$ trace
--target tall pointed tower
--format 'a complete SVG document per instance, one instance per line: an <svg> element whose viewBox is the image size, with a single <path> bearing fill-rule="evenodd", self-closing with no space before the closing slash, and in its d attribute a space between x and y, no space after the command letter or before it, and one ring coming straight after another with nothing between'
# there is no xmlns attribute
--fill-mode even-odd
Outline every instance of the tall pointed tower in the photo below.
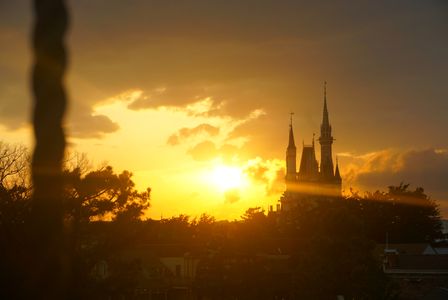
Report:
<svg viewBox="0 0 448 300"><path fill-rule="evenodd" d="M315 139L313 134L312 145L307 145L303 144L303 150L301 155L299 172L297 172L296 159L296 146L294 141L294 137L292 121L292 112L289 128L289 139L288 146L286 150L286 175L285 177L286 189L279 201L281 202L281 211L287 211L297 206L300 201L304 199L313 199L316 197L320 199L339 197L341 196L342 179L340 173L338 164L338 160L336 157L336 167L333 163L332 152L332 145L334 141L332 134L332 128L330 124L327 105L326 82L324 84L324 96L323 117L321 127L320 136L318 140L321 147L321 154L320 169L315 153Z"/></svg>
<svg viewBox="0 0 448 300"><path fill-rule="evenodd" d="M291 191L294 184L295 184L297 180L296 161L296 148L294 140L294 136L292 122L292 117L293 113L291 113L290 123L289 130L289 139L288 146L286 152L286 189L287 191Z"/></svg>
<svg viewBox="0 0 448 300"><path fill-rule="evenodd" d="M329 120L327 105L326 92L326 81L324 84L324 99L323 118L321 126L321 132L319 140L321 147L321 163L320 170L321 180L326 181L333 181L334 177L334 169L332 157L332 144L334 140L331 132L332 130Z"/></svg>

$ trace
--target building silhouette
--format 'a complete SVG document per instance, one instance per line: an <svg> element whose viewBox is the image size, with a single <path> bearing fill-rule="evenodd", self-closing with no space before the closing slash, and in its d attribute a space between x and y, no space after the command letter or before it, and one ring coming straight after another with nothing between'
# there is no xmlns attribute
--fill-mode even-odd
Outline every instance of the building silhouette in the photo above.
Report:
<svg viewBox="0 0 448 300"><path fill-rule="evenodd" d="M297 149L295 144L292 120L292 113L291 116L289 130L289 140L286 152L286 175L285 177L286 189L280 200L281 204L283 210L287 210L298 201L303 198L315 196L335 197L341 195L341 191L342 179L340 175L337 159L335 168L333 163L332 146L334 139L332 135L332 128L329 119L329 115L327 106L326 81L324 87L324 95L323 116L320 131L320 136L318 140L321 148L320 155L320 166L316 158L315 143L315 139L314 134L311 145L303 144L299 168L297 172Z"/></svg>

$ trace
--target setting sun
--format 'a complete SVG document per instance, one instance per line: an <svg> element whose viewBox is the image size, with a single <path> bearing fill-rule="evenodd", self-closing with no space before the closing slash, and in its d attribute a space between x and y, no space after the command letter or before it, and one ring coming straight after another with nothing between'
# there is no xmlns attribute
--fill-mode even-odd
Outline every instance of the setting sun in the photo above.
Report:
<svg viewBox="0 0 448 300"><path fill-rule="evenodd" d="M244 175L242 169L234 166L217 165L212 171L211 177L212 181L220 190L225 191L232 189L239 188L243 186L245 180Z"/></svg>

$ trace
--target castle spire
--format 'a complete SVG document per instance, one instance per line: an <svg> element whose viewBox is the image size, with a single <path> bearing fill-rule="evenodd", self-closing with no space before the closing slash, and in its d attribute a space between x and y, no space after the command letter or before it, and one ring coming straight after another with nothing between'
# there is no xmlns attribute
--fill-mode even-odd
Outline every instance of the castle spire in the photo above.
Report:
<svg viewBox="0 0 448 300"><path fill-rule="evenodd" d="M287 146L286 153L286 175L285 179L286 181L287 191L289 191L293 190L293 187L297 179L296 162L296 148L294 140L294 136L292 122L292 117L294 113L292 111L290 114L289 137L288 148Z"/></svg>
<svg viewBox="0 0 448 300"><path fill-rule="evenodd" d="M324 85L324 100L323 113L323 117L321 127L321 133L320 140L323 138L327 139L331 139L333 142L333 138L331 135L331 131L332 129L329 120L329 115L327 105L327 90L326 85L327 87L327 83L325 80Z"/></svg>
<svg viewBox="0 0 448 300"><path fill-rule="evenodd" d="M295 148L295 144L293 130L292 121L292 117L294 113L292 111L290 114L290 123L289 128L290 126L289 135L289 139L288 148Z"/></svg>
<svg viewBox="0 0 448 300"><path fill-rule="evenodd" d="M336 155L336 164L335 175L335 179L337 180L341 180L341 177L338 165L338 158Z"/></svg>
<svg viewBox="0 0 448 300"><path fill-rule="evenodd" d="M326 127L330 126L328 113L327 104L327 94L326 87L327 83L328 82L324 81L324 100L323 117L322 126L326 126Z"/></svg>
<svg viewBox="0 0 448 300"><path fill-rule="evenodd" d="M329 120L329 115L327 105L327 92L326 87L327 83L325 80L324 85L324 98L323 117L321 127L321 132L319 140L321 147L321 166L320 170L323 180L329 181L333 180L334 176L334 170L332 156L332 144L334 140L331 133L332 129Z"/></svg>

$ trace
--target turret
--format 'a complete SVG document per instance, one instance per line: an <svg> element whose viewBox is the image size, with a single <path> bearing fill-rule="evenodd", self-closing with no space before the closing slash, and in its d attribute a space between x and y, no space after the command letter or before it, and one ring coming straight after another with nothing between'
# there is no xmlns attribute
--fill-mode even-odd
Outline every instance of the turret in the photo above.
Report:
<svg viewBox="0 0 448 300"><path fill-rule="evenodd" d="M286 180L287 190L290 190L291 184L295 182L297 178L296 163L296 148L294 140L294 136L292 122L292 117L293 113L291 113L290 123L289 128L289 139L288 146L286 152Z"/></svg>
<svg viewBox="0 0 448 300"><path fill-rule="evenodd" d="M334 173L335 180L337 183L341 183L342 181L342 180L339 169L338 164L338 159L336 156L336 164L335 175Z"/></svg>
<svg viewBox="0 0 448 300"><path fill-rule="evenodd" d="M332 144L334 140L331 133L332 129L329 120L329 115L327 106L326 89L326 81L324 84L324 98L323 117L321 127L321 132L319 140L321 147L321 158L320 175L323 181L332 181L334 177L334 169L332 157Z"/></svg>

